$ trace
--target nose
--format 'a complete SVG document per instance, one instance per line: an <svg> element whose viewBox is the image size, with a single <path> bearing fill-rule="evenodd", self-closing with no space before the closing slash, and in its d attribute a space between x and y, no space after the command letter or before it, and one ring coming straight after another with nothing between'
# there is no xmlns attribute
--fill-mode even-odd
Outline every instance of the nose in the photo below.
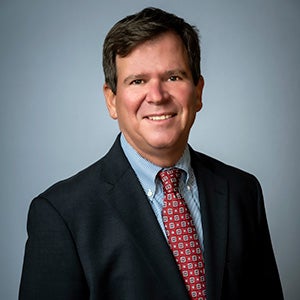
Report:
<svg viewBox="0 0 300 300"><path fill-rule="evenodd" d="M163 84L160 80L154 80L148 83L147 97L146 100L149 102L147 103L159 104L167 100L169 95L165 88Z"/></svg>

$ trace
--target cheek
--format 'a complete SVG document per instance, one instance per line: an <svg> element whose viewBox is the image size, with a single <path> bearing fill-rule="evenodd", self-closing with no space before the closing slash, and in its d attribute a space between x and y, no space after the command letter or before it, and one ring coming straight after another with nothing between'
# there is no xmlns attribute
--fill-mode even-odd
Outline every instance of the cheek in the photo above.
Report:
<svg viewBox="0 0 300 300"><path fill-rule="evenodd" d="M140 102L135 95L130 94L126 93L127 94L122 94L118 95L117 103L116 108L118 116L121 117L128 118L132 118L137 115L138 112L141 104Z"/></svg>
<svg viewBox="0 0 300 300"><path fill-rule="evenodd" d="M191 89L183 89L178 91L176 95L176 98L183 110L189 113L193 113L198 110L198 103L197 98L194 91Z"/></svg>

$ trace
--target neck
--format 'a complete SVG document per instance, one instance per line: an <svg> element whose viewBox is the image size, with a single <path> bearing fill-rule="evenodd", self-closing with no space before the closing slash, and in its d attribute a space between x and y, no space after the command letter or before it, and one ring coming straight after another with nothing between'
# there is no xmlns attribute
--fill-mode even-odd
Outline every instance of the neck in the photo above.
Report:
<svg viewBox="0 0 300 300"><path fill-rule="evenodd" d="M187 142L174 145L170 146L171 147L151 148L147 147L147 148L140 147L136 147L135 145L129 138L129 141L123 133L123 135L124 141L132 147L139 155L153 164L162 168L166 168L174 166L180 159L182 156L185 150Z"/></svg>
<svg viewBox="0 0 300 300"><path fill-rule="evenodd" d="M178 153L174 153L174 151L163 151L161 150L156 153L151 155L152 154L139 153L142 157L146 159L152 163L163 168L166 168L174 166L180 159L184 151L184 149L181 151L176 152Z"/></svg>

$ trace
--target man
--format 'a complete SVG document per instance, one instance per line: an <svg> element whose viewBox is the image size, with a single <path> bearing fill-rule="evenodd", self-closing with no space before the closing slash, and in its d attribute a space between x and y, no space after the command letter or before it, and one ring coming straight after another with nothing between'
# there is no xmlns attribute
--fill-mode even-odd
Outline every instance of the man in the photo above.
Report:
<svg viewBox="0 0 300 300"><path fill-rule="evenodd" d="M107 155L91 166L69 179L58 183L37 197L31 204L28 220L28 235L20 291L20 300L41 299L57 299L69 300L83 299L169 300L205 299L209 300L224 299L236 300L251 299L283 299L280 282L270 239L260 185L253 176L195 151L186 143L197 112L202 108L202 91L204 82L200 72L200 52L197 30L180 18L156 8L148 8L138 13L127 17L115 24L106 37L103 49L103 65L105 76L104 93L110 116L118 121L121 133Z"/></svg>

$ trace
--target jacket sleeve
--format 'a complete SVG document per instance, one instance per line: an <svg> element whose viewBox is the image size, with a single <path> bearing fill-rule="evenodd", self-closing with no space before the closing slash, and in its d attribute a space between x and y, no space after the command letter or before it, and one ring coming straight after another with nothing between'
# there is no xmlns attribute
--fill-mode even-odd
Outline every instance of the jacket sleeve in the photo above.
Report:
<svg viewBox="0 0 300 300"><path fill-rule="evenodd" d="M257 180L258 208L259 231L258 248L260 249L259 254L259 263L257 267L257 271L261 278L260 285L261 285L258 289L258 293L261 294L259 299L276 299L280 300L284 299L281 284L276 262L272 246L272 244L268 226L263 197L261 187Z"/></svg>
<svg viewBox="0 0 300 300"><path fill-rule="evenodd" d="M28 235L28 239L26 243L25 252L19 295L19 300L26 300L41 299L46 300L50 299L63 300L83 300L89 298L87 285L72 236L68 228L63 219L55 208L44 198L36 198L31 204L29 211L27 227Z"/></svg>

